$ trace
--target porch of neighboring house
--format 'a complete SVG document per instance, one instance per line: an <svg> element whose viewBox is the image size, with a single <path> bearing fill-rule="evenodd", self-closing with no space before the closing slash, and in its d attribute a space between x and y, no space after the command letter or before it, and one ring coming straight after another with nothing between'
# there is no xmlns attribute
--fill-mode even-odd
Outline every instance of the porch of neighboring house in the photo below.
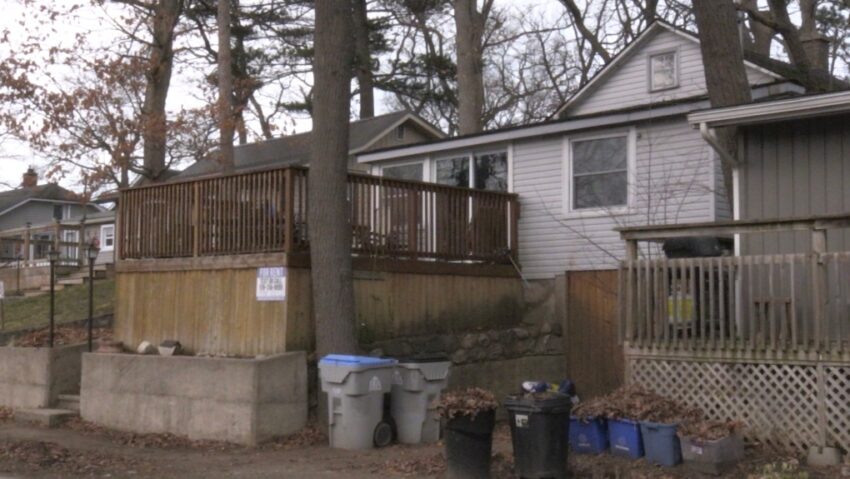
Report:
<svg viewBox="0 0 850 479"><path fill-rule="evenodd" d="M133 188L122 191L118 211L116 337L132 348L143 340L177 339L191 352L227 355L251 355L313 349L309 263L307 168L285 168ZM363 345L401 337L510 326L521 319L522 286L517 273L517 222L519 207L516 195L350 173L347 185L359 338ZM263 301L255 295L260 268L285 267L285 300Z"/></svg>
<svg viewBox="0 0 850 479"><path fill-rule="evenodd" d="M634 227L620 229L629 255L620 268L620 333L626 357L626 382L637 383L701 409L711 418L738 420L745 424L748 438L797 451L826 446L850 451L850 394L850 251L836 251L850 224L850 214L813 217L739 221L708 224ZM810 250L787 254L737 254L730 256L669 259L658 253L657 243L672 238L723 237L734 238L739 246L743 237L758 238L773 235L808 235L796 244L810 244Z"/></svg>
<svg viewBox="0 0 850 479"><path fill-rule="evenodd" d="M88 272L80 270L85 263L85 251L87 247L86 224L79 221L71 222L58 222L42 225L29 225L25 227L0 231L0 278L7 294L38 294L49 290L50 274L50 263L48 253L53 250L58 251L59 256L54 265L58 279L55 287L60 290L68 285L82 283L88 278ZM106 275L106 266L96 268L98 277Z"/></svg>

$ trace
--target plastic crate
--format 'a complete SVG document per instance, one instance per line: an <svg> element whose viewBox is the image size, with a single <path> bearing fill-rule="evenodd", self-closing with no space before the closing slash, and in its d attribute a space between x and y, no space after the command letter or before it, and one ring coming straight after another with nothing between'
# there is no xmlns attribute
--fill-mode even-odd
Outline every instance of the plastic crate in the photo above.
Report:
<svg viewBox="0 0 850 479"><path fill-rule="evenodd" d="M585 454L597 454L605 452L608 448L608 432L606 418L601 418L581 419L574 416L570 418L569 435L569 442L571 450L576 453Z"/></svg>
<svg viewBox="0 0 850 479"><path fill-rule="evenodd" d="M640 458L644 456L644 451L639 423L626 419L608 419L608 428L610 448L611 453L615 455L636 459Z"/></svg>
<svg viewBox="0 0 850 479"><path fill-rule="evenodd" d="M674 424L664 424L649 422L641 422L641 430L645 453L648 462L664 466L671 467L681 463L682 461L682 451L679 439L676 433L678 425Z"/></svg>
<svg viewBox="0 0 850 479"><path fill-rule="evenodd" d="M744 448L743 441L738 433L716 440L702 440L693 438L681 437L681 449L685 467L703 473L717 475L725 473L733 468L744 456Z"/></svg>

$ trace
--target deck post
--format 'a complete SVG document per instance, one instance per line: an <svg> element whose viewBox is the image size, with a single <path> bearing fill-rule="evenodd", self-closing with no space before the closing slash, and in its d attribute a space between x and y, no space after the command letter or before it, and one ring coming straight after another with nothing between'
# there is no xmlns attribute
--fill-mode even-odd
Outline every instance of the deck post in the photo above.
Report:
<svg viewBox="0 0 850 479"><path fill-rule="evenodd" d="M31 232L31 223L27 222L24 237L24 245L23 258L26 264L30 260Z"/></svg>
<svg viewBox="0 0 850 479"><path fill-rule="evenodd" d="M519 261L518 236L519 205L519 203L515 198L514 200L508 202L510 210L510 217L508 226L510 230L510 247L511 255L515 263Z"/></svg>
<svg viewBox="0 0 850 479"><path fill-rule="evenodd" d="M626 253L626 259L629 261L636 261L638 258L638 247L637 240L629 239L625 242Z"/></svg>
<svg viewBox="0 0 850 479"><path fill-rule="evenodd" d="M823 262L822 254L826 252L826 231L822 229L812 229L811 234L812 251L811 256L811 290L813 306L813 313L815 340L815 346L816 350L820 351L825 338L824 323L825 296L824 291L825 281L825 268Z"/></svg>
<svg viewBox="0 0 850 479"><path fill-rule="evenodd" d="M193 197L192 214L193 236L192 257L199 257L200 243L200 183L196 181L193 185Z"/></svg>
<svg viewBox="0 0 850 479"><path fill-rule="evenodd" d="M418 228L420 209L418 208L419 202L419 195L417 189L409 192L407 197L408 201L408 210L407 214L408 220L407 231L408 241L408 249L412 259L418 257Z"/></svg>

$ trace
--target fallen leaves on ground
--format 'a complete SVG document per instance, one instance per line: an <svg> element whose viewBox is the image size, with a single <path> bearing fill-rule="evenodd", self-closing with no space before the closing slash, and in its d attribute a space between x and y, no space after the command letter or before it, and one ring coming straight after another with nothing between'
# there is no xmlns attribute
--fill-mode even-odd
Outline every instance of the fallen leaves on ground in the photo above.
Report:
<svg viewBox="0 0 850 479"><path fill-rule="evenodd" d="M88 331L86 325L77 325L73 326L58 326L54 328L54 346L70 345L83 343L87 341L88 335ZM49 328L42 328L13 339L10 344L17 347L47 347L49 343ZM94 341L111 341L113 336L113 332L111 328L93 328L92 335Z"/></svg>
<svg viewBox="0 0 850 479"><path fill-rule="evenodd" d="M131 447L169 449L197 449L223 451L238 449L244 447L234 444L220 441L204 440L194 440L168 433L133 433L113 430L83 420L77 417L67 419L63 425L66 428L80 432L105 436L114 442Z"/></svg>
<svg viewBox="0 0 850 479"><path fill-rule="evenodd" d="M701 420L703 415L701 411L686 407L670 399L647 390L638 385L622 387L607 395L580 403L573 411L574 416L583 418L602 417L672 424L688 420Z"/></svg>
<svg viewBox="0 0 850 479"><path fill-rule="evenodd" d="M101 474L107 470L121 470L125 472L140 464L137 460L130 459L122 456L110 455L92 451L72 451L55 443L40 441L0 441L0 461L9 461L31 469L49 469L71 474Z"/></svg>
<svg viewBox="0 0 850 479"><path fill-rule="evenodd" d="M712 441L724 438L729 436L742 428L743 423L735 421L716 421L708 420L692 419L681 422L677 432L682 436L707 441Z"/></svg>
<svg viewBox="0 0 850 479"><path fill-rule="evenodd" d="M390 473L406 476L412 476L435 475L442 473L446 468L446 462L442 453L435 454L421 458L397 458L388 460L381 466L375 469L373 472Z"/></svg>
<svg viewBox="0 0 850 479"><path fill-rule="evenodd" d="M13 409L6 407L4 407L0 406L0 422L5 421L7 421L13 418L14 414L14 413Z"/></svg>
<svg viewBox="0 0 850 479"><path fill-rule="evenodd" d="M328 445L328 438L324 428L319 427L317 424L309 424L294 434L278 438L273 441L264 444L260 447L275 449L289 449L324 445Z"/></svg>

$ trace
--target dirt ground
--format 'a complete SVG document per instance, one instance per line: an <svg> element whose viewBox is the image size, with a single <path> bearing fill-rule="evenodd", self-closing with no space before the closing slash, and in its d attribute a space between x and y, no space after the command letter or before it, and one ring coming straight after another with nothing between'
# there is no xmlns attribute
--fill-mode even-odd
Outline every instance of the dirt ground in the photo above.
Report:
<svg viewBox="0 0 850 479"><path fill-rule="evenodd" d="M4 420L0 424L0 478L171 478L192 479L241 478L349 478L354 479L418 477L437 478L444 476L445 466L441 445L413 446L395 445L384 449L362 452L334 450L327 447L323 433L313 428L293 436L254 449L212 442L193 442L167 435L137 435L104 430L76 420L58 429L45 429ZM575 478L610 479L669 478L673 479L700 477L681 466L663 469L640 461L634 462L603 455L570 457L570 468ZM746 461L736 470L725 477L763 479L784 478L793 479L842 477L841 469L817 470L802 468L793 474L769 475L762 473L766 467L780 468L782 464L792 464L793 459L749 449ZM493 479L514 478L509 429L501 424L495 433Z"/></svg>

